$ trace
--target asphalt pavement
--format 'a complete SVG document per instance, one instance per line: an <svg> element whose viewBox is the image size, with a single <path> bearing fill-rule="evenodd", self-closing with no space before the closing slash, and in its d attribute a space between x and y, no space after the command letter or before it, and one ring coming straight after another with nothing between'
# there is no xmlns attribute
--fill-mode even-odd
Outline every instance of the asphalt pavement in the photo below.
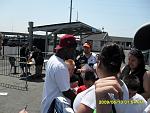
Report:
<svg viewBox="0 0 150 113"><path fill-rule="evenodd" d="M23 90L14 89L12 88L8 88L0 86L0 113L17 113L27 105L27 109L28 113L40 113L40 105L42 96L42 92L44 80L41 77L40 79L36 79L31 81L28 81L28 89L27 91ZM9 79L11 83L11 81L12 78L15 83L15 80L17 83L19 78L14 79L11 77L10 77L11 79ZM4 78L1 74L0 77L0 81L3 81ZM20 82L22 81L21 79Z"/></svg>
<svg viewBox="0 0 150 113"><path fill-rule="evenodd" d="M42 93L44 80L43 79L45 78L41 78L37 79L34 79L27 82L28 86L28 90L22 90L12 87L7 87L7 85L0 84L0 113L17 113L27 105L27 109L28 113L40 113L40 106L42 97ZM5 76L2 74L4 70L3 68L4 66L2 62L2 60L0 60L0 83L12 84L19 85L25 84L25 81L15 77ZM17 49L12 47L11 49L7 47L6 46L7 49L5 54L12 52L11 53L11 54L16 53L14 52L18 50L15 50ZM34 67L32 67L31 70L32 74L34 74ZM43 69L43 75L44 73L45 69L44 71ZM1 59L2 59L1 55L0 58ZM10 67L10 65L6 65L8 66ZM4 63L6 64L6 62ZM9 86L11 86L10 84ZM20 67L19 68L20 70Z"/></svg>
<svg viewBox="0 0 150 113"><path fill-rule="evenodd" d="M28 113L40 113L40 107L42 96L42 92L43 88L44 78L39 78L41 79L36 79L29 81L28 82L28 90L26 91L10 88L7 88L0 85L0 113L17 113L27 105L27 109ZM7 82L17 82L17 84L21 83L23 81L18 78L17 78L10 77L6 76L10 79L7 79ZM0 76L0 82L4 82L6 79L7 78L1 75ZM128 52L125 53L127 57ZM43 69L43 73L44 75L44 71ZM127 58L126 57L126 62L127 60ZM1 68L1 63L0 66ZM149 66L148 68L150 69ZM32 69L34 69L33 67Z"/></svg>

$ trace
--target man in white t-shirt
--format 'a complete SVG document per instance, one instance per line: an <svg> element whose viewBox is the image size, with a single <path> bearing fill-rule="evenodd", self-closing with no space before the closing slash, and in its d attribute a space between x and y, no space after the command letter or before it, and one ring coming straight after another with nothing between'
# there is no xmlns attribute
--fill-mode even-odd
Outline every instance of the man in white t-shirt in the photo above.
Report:
<svg viewBox="0 0 150 113"><path fill-rule="evenodd" d="M71 89L70 91L70 81L69 74L67 66L64 61L65 60L69 59L73 59L75 54L76 42L75 37L72 35L64 35L64 36L60 38L60 42L59 45L56 46L55 51L56 49L56 54L50 57L50 58L47 63L46 70L46 74L44 86L43 91L43 96L41 106L41 113L50 113L50 109L53 104L52 105L53 100L57 97L62 96L66 97L71 100L72 103L76 95L75 94Z"/></svg>
<svg viewBox="0 0 150 113"><path fill-rule="evenodd" d="M147 106L143 112L144 113L150 113L150 97L147 101Z"/></svg>
<svg viewBox="0 0 150 113"><path fill-rule="evenodd" d="M133 101L134 102L138 102L133 104L128 104L127 106L126 113L132 113L130 112L135 113L142 113L146 107L147 105L147 101L145 100L143 96L137 93L132 97L130 99L131 103Z"/></svg>
<svg viewBox="0 0 150 113"><path fill-rule="evenodd" d="M127 106L126 113L142 113L146 107L147 106L147 102L142 95L141 95L137 93L138 89L140 86L140 82L137 76L131 75L129 75L127 76L123 79L127 86L129 90L129 98L131 102L136 102L138 103L128 104Z"/></svg>

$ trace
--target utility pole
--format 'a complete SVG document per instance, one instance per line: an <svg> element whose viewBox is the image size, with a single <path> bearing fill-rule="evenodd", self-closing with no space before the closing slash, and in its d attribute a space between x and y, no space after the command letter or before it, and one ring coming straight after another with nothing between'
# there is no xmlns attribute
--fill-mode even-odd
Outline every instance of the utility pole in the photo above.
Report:
<svg viewBox="0 0 150 113"><path fill-rule="evenodd" d="M33 39L33 22L29 22L28 25L29 23L28 33L29 31L29 41L28 39L29 43L29 48L31 51Z"/></svg>
<svg viewBox="0 0 150 113"><path fill-rule="evenodd" d="M70 16L69 21L71 24L72 14L72 0L71 0L70 5Z"/></svg>
<svg viewBox="0 0 150 113"><path fill-rule="evenodd" d="M77 13L77 17L76 22L78 22L78 10Z"/></svg>

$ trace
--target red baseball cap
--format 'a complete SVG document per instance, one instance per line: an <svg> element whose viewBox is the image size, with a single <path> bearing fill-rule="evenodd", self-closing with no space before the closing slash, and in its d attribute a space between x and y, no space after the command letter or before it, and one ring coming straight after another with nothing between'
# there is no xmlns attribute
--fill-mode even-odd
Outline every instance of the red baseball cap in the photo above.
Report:
<svg viewBox="0 0 150 113"><path fill-rule="evenodd" d="M77 45L75 37L72 35L67 34L63 36L60 38L59 46L58 44L55 49L58 50L64 48L64 47L75 48Z"/></svg>

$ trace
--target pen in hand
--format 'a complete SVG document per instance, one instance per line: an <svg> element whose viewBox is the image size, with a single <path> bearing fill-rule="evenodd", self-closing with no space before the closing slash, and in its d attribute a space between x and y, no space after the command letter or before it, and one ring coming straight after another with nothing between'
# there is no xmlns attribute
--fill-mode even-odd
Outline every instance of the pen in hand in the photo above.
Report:
<svg viewBox="0 0 150 113"><path fill-rule="evenodd" d="M28 105L26 105L24 109L25 110L26 110Z"/></svg>

